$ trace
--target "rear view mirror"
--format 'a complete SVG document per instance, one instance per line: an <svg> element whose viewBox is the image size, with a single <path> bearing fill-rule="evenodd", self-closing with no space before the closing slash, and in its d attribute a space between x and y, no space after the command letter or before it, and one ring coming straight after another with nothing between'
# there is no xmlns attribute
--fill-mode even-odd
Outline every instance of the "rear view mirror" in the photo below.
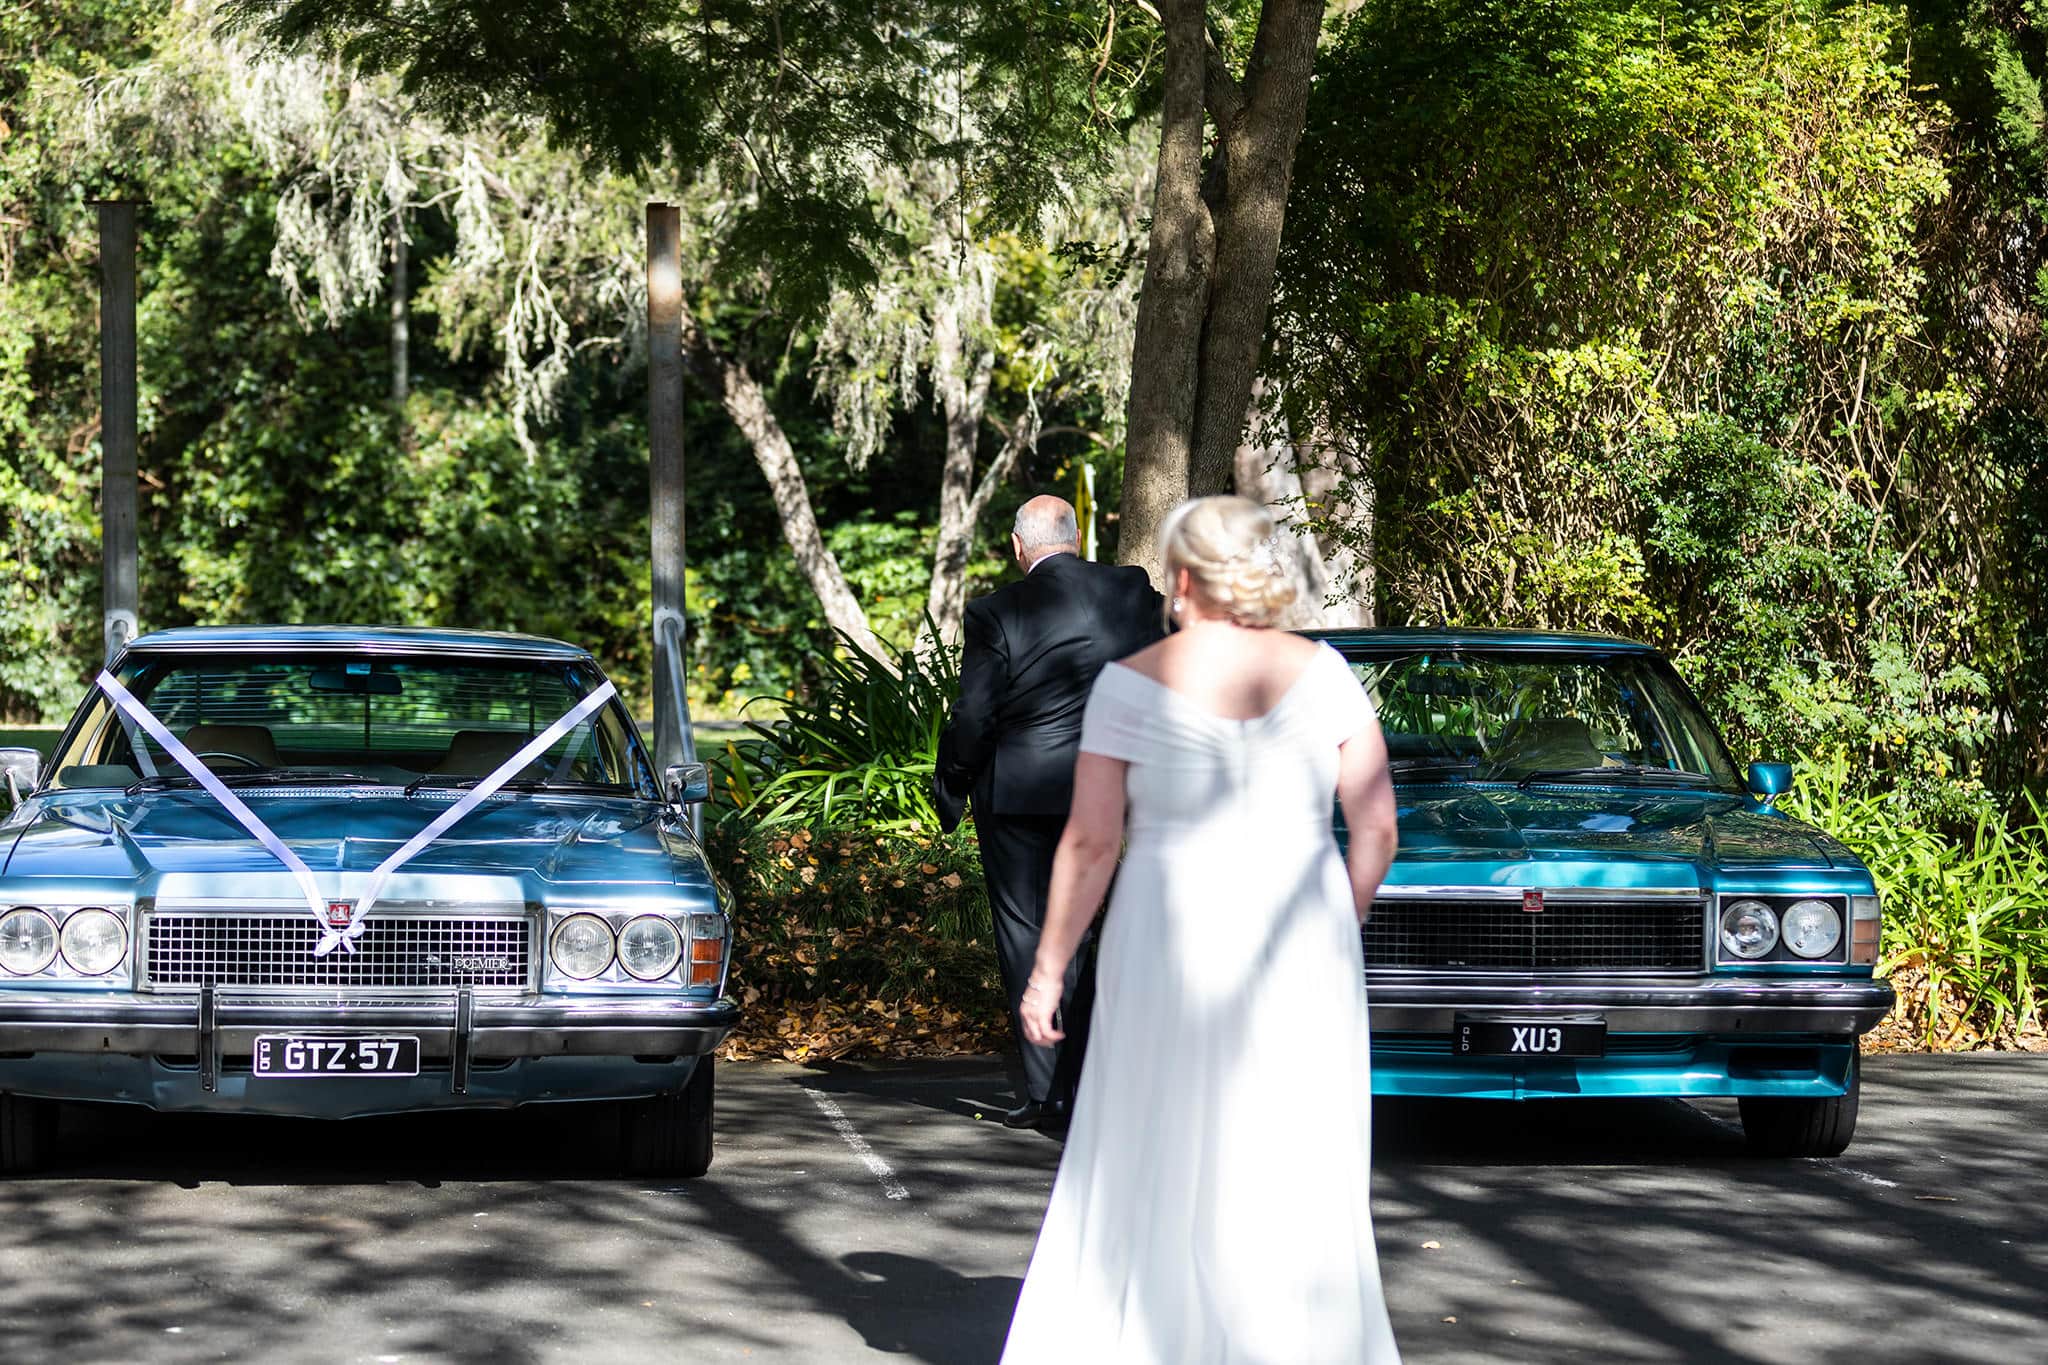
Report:
<svg viewBox="0 0 2048 1365"><path fill-rule="evenodd" d="M18 805L25 793L36 788L40 774L41 755L37 750L30 748L7 747L0 749L0 769L4 769L4 777L9 799Z"/></svg>
<svg viewBox="0 0 2048 1365"><path fill-rule="evenodd" d="M402 682L395 674L372 671L369 664L352 663L340 668L318 668L311 674L310 685L314 691L349 693L363 695L394 696L402 694Z"/></svg>
<svg viewBox="0 0 2048 1365"><path fill-rule="evenodd" d="M666 771L667 798L676 805L688 805L708 801L710 794L709 770L703 763L684 763L670 766Z"/></svg>
<svg viewBox="0 0 2048 1365"><path fill-rule="evenodd" d="M1474 696L1476 690L1471 678L1440 670L1441 665L1438 670L1412 672L1400 679L1399 686L1401 690L1423 695L1460 698Z"/></svg>
<svg viewBox="0 0 2048 1365"><path fill-rule="evenodd" d="M1749 765L1746 776L1746 788L1759 804L1766 809L1771 808L1779 797L1791 789L1793 782L1793 765L1780 762L1757 762Z"/></svg>

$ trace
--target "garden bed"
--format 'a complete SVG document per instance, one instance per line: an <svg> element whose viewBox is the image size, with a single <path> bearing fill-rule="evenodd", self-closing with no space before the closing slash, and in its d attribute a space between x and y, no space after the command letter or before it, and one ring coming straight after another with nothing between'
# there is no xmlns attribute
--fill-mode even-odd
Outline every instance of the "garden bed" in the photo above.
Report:
<svg viewBox="0 0 2048 1365"><path fill-rule="evenodd" d="M1009 1044L1009 1033L981 874L971 835L874 834L869 831L793 829L752 833L729 822L712 824L706 848L734 899L737 943L729 992L743 1005L743 1018L720 1055L801 1061L843 1058L909 1058L997 1052Z"/></svg>

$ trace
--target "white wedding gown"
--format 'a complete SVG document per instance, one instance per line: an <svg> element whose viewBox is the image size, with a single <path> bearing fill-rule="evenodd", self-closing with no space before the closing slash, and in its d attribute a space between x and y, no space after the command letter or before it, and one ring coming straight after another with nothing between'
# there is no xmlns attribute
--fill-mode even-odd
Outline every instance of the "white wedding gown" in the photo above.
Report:
<svg viewBox="0 0 2048 1365"><path fill-rule="evenodd" d="M1131 668L1104 669L1087 707L1081 750L1127 761L1127 847L1102 933L1092 1032L1064 1155L1003 1357L1007 1365L1224 1365L1392 1362L1399 1359L1385 1308L1370 1217L1370 1071L1360 938L1345 870L1330 829L1340 744L1370 716L1370 703L1339 654L1324 647L1275 708L1253 721L1223 720Z"/></svg>

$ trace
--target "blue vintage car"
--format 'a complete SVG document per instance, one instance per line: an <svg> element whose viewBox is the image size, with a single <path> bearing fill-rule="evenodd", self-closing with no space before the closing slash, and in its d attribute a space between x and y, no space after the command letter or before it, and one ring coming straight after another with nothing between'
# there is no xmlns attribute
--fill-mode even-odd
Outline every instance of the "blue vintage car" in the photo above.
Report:
<svg viewBox="0 0 2048 1365"><path fill-rule="evenodd" d="M10 776L27 787L0 829L0 1170L24 1170L44 1154L57 1100L334 1118L434 1109L579 1102L593 1117L593 1137L628 1170L696 1176L711 1163L715 1049L738 1016L724 992L731 926L689 819L708 786L696 764L657 774L629 716L587 651L542 638L471 631L288 627L175 629L135 639L93 686L40 774L13 753Z"/></svg>
<svg viewBox="0 0 2048 1365"><path fill-rule="evenodd" d="M1859 1087L1858 1041L1894 1004L1891 986L1873 978L1880 930L1878 895L1866 866L1837 840L1774 809L1792 775L1780 762L1737 767L1695 697L1665 659L1647 646L1606 636L1473 630L1362 630L1323 635L1348 659L1377 706L1388 743L1399 812L1400 849L1363 932L1373 1036L1373 1087L1378 1094L1513 1099L1573 1096L1736 1096L1751 1146L1775 1155L1831 1155L1844 1150L1855 1129Z"/></svg>

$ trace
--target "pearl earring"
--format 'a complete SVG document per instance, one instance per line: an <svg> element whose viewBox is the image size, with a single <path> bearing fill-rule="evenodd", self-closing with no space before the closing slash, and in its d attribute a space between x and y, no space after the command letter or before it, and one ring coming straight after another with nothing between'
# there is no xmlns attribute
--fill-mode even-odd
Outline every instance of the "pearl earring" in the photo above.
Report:
<svg viewBox="0 0 2048 1365"><path fill-rule="evenodd" d="M1172 599L1170 609L1172 614L1177 617L1184 613L1185 601L1183 597L1177 595Z"/></svg>

